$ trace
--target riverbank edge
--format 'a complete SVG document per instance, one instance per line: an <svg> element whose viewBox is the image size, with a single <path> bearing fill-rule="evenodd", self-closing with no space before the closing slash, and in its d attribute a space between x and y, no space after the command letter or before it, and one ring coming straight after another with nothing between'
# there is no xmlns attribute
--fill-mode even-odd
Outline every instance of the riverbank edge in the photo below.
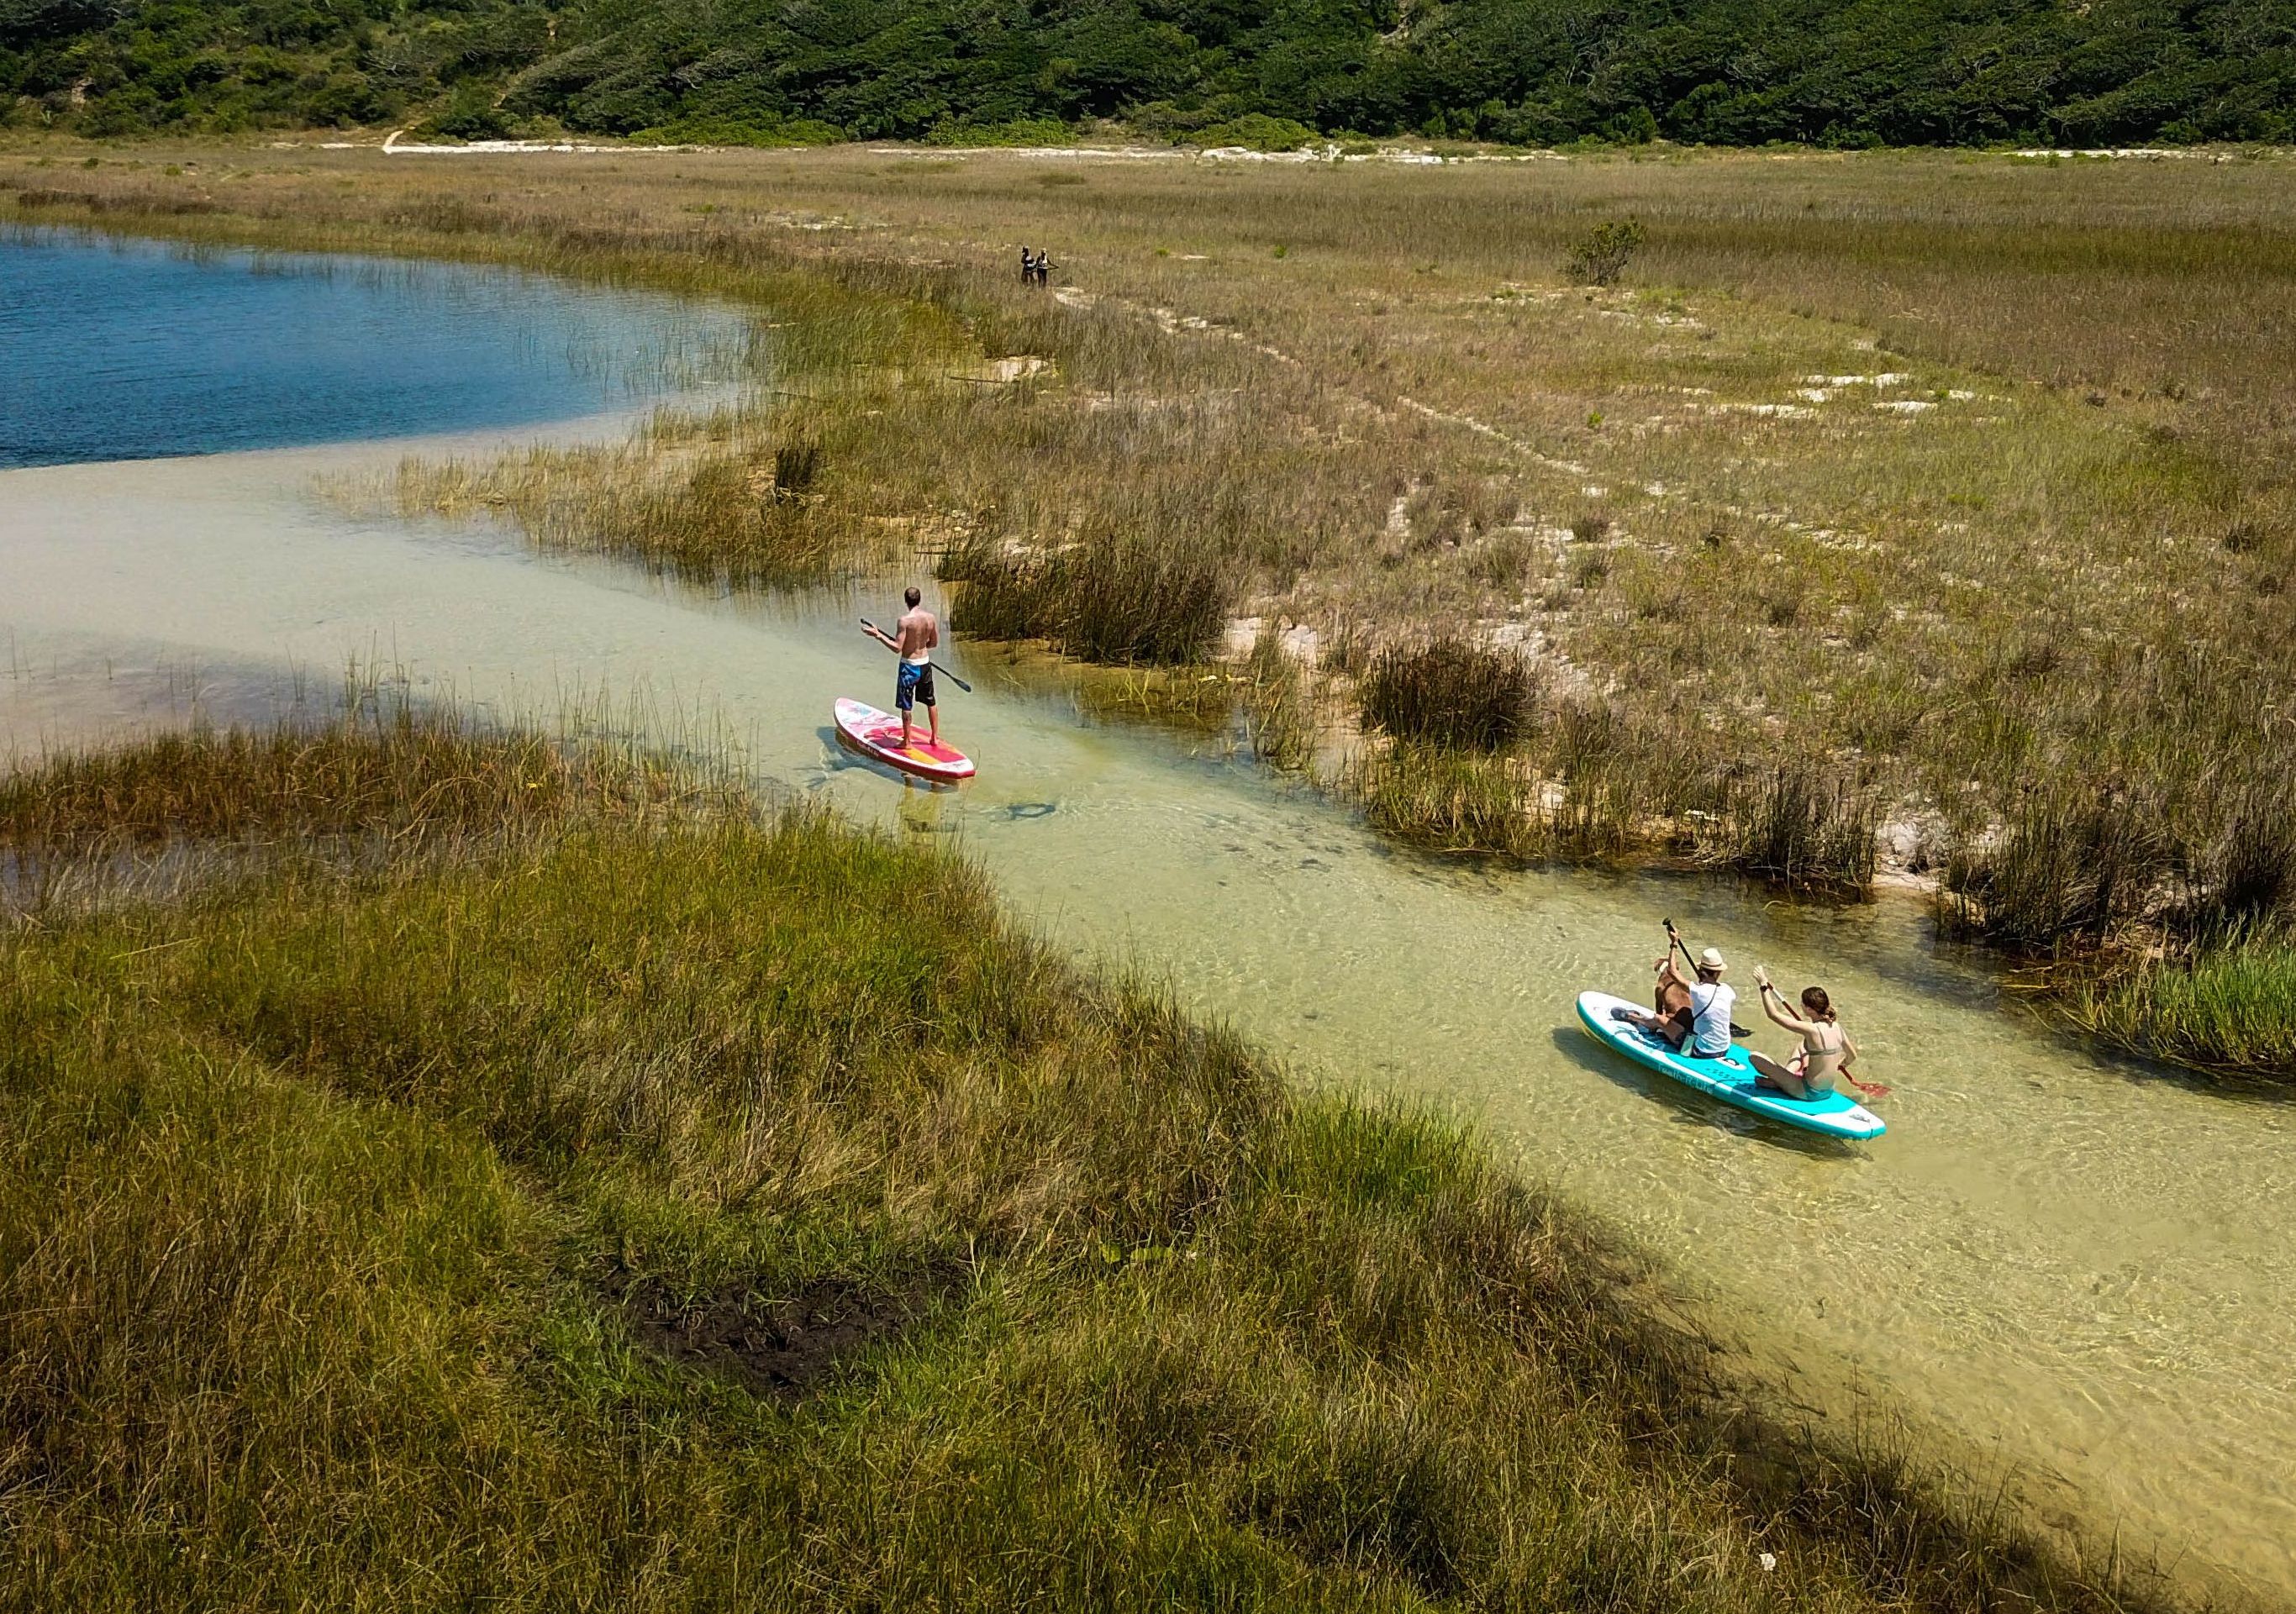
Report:
<svg viewBox="0 0 2296 1614"><path fill-rule="evenodd" d="M1063 964L1008 920L978 869L939 850L919 855L823 816L770 809L732 782L593 739L554 741L366 695L332 725L171 735L57 756L0 782L0 846L45 868L52 900L8 928L12 1138L27 1181L94 1142L38 1100L48 1084L130 1080L145 1094L124 1110L167 1131L184 1094L152 1073L187 1036L209 1077L284 1085L361 1127L429 1127L512 1184L527 1266L508 1292L594 1310L612 1351L566 1388L636 1408L652 1343L670 1401L636 1419L666 1443L793 1437L757 1405L868 1408L892 1381L955 1383L970 1332L961 1318L859 1331L812 1380L754 1383L709 1350L681 1351L633 1294L761 1292L964 1267L948 1295L1028 1292L1033 1317L1136 1283L1127 1307L1185 1306L1305 1260L1318 1282L1243 1324L1245 1357L1339 1331L1336 1356L1308 1350L1306 1389L1328 1404L1377 1379L1381 1420L1399 1395L1438 1438L1388 1446L1324 1504L1373 1521L1344 1559L1351 1572L1440 1594L1483 1548L1427 1474L1476 1438L1438 1411L1495 1373L1553 1375L1562 1395L1513 1406L1561 1422L1616 1506L1639 1495L1675 1528L1718 1505L1736 1542L1689 1594L1702 1606L1957 1608L2012 1599L2056 1610L2171 1610L2184 1602L2153 1570L2072 1544L2046 1545L1980 1487L1936 1472L1887 1434L1800 1426L1767 1410L1643 1256L1588 1215L1513 1180L1471 1131L1405 1106L1300 1093L1260 1054L1185 1019L1160 993ZM925 1058L944 1092L993 1109L1045 1050L1079 1044L1126 1067L1121 1091L1046 1089L1047 1137L1068 1138L1062 1169L1118 1201L1075 1206L1044 1241L964 1192L920 1241L891 1225L811 1266L784 1236L718 1249L661 1218L736 1217L722 1196L676 1190L646 1216L585 1177L595 1164L677 1177L630 1114L572 1152L538 1145L520 1086L545 1074L489 1045L524 1000L546 1021L623 1013L633 969L673 1004L698 986L674 962L789 886L775 949L808 987L776 998L802 1035L776 1058L805 1064L805 1038L832 1035L807 1007L888 990L889 945L912 971L921 1049L894 1048L889 1072ZM27 1319L80 1315L117 1287L0 1311L33 1332L10 1350L31 1445L133 1443L137 1424L108 1394L173 1395L164 1353L63 1395L62 1333ZM616 895L718 856L745 871L738 889L676 885L578 933L547 899L556 858L594 868ZM306 1435L239 1377L278 1346L260 1321L195 1388L204 1405L229 1404L247 1446ZM1117 1453L1153 1471L1174 1432L1210 1416L1188 1370L1159 1359L1159 1390ZM25 1288L68 1276L67 1240L25 1239L27 1219L82 1214L70 1195L18 1198L0 1237L26 1253L1 1282ZM70 1529L12 1531L36 1584L72 1579L68 1536L102 1544L125 1501L104 1487ZM135 1243L168 1177L86 1202L128 1267L171 1258ZM1085 1140L1181 1100L1186 1127L1131 1139L1120 1174L1096 1174ZM976 979L1013 1019L1003 1031L963 1019L945 1045L938 982ZM1003 1046L1021 1063L987 1094L945 1069ZM58 1458L42 1487L10 1488L17 1512L58 1502L75 1462ZM982 1163L962 1151L903 1188L928 1199ZM845 1076L822 1147L873 1111ZM211 1310L214 1272L179 1275L171 1303ZM586 1277L602 1240L619 1243L615 1281L598 1290ZM432 1004L438 947L472 973ZM644 1067L645 1046L609 1038L588 1058ZM1263 1424L1249 1419L1188 1460L1206 1466ZM147 1454L143 1495L170 1494L167 1450ZM829 1057L856 1073L880 1069L867 1037ZM287 1274L285 1315L328 1317ZM127 1553L126 1591L170 1584ZM363 931L373 938L358 968L327 961ZM102 1046L108 1076L88 1077L68 1050ZM1639 1528L1618 1522L1590 1538L1619 1552ZM315 1398L342 1393L331 1343ZM1587 1566L1601 1585L1636 1574L1624 1560ZM1682 1539L1668 1555L1699 1561L1719 1544ZM160 1305L142 1324L200 1332ZM765 1194L803 1224L806 1195ZM443 891L500 916L474 925ZM600 938L636 941L644 957L621 960ZM184 1265L220 1258L193 1238Z"/></svg>

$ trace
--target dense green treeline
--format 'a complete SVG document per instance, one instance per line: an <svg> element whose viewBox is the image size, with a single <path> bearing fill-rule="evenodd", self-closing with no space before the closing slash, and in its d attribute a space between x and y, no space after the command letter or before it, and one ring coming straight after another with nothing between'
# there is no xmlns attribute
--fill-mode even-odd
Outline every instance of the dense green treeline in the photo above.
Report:
<svg viewBox="0 0 2296 1614"><path fill-rule="evenodd" d="M1849 144L2296 138L2296 0L0 0L0 89L12 119L112 135L168 126L212 129L406 122L466 137L548 126L613 135L654 132L728 140L1021 137L1091 119L1121 119L1144 133L1185 138L1296 137L1300 130L1554 143L1586 137L1750 143L1783 140Z"/></svg>

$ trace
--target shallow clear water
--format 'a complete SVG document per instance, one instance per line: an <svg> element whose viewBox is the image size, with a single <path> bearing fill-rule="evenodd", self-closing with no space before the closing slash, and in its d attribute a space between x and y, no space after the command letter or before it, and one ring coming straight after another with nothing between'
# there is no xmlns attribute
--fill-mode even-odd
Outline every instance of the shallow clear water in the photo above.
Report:
<svg viewBox="0 0 2296 1614"><path fill-rule="evenodd" d="M0 234L0 467L140 458L518 424L585 414L723 373L746 339L745 322L654 296L573 288L550 278L499 269L319 255L204 250L46 230Z"/></svg>
<svg viewBox="0 0 2296 1614"><path fill-rule="evenodd" d="M906 785L845 756L827 724L837 694L885 702L892 663L852 622L890 598L778 602L688 592L607 562L538 557L488 528L416 527L343 514L313 494L315 478L395 459L396 445L0 472L0 747L114 729L203 700L211 710L262 707L299 675L322 689L351 657L399 667L420 688L545 717L603 692L644 695L640 722L669 737L726 733L761 776L926 844L958 845L983 862L1023 917L1078 951L1143 963L1321 1082L1360 1083L1455 1107L1542 1176L1642 1236L1800 1402L1832 1413L1904 1415L1925 1438L2038 1505L2171 1558L2185 1574L2296 1596L2296 1110L2091 1060L2005 1007L1982 972L1936 954L1915 904L1800 910L1735 888L1668 878L1495 871L1392 854L1337 811L1246 768L1180 756L1165 738L1086 722L1065 699L1026 691L976 657L977 696L944 688L950 738L980 758L983 775L958 794ZM1670 914L1696 942L1833 990L1890 1097L1888 1138L1854 1149L1775 1131L1600 1053L1573 1025L1571 996L1587 985L1640 992Z"/></svg>

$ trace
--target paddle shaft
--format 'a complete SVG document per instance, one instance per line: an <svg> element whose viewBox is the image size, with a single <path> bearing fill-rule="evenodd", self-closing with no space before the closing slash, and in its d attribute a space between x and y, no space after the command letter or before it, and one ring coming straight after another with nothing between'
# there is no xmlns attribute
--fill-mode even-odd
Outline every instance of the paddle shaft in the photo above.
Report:
<svg viewBox="0 0 2296 1614"><path fill-rule="evenodd" d="M898 643L868 619L860 619L861 625L898 656L900 652ZM974 692L971 684L936 661L928 660L927 666L946 676L964 692Z"/></svg>
<svg viewBox="0 0 2296 1614"><path fill-rule="evenodd" d="M1696 963L1685 943L1680 937L1669 917L1665 922L1666 932L1669 939L1670 946L1679 950L1685 963L1690 965L1694 975Z"/></svg>

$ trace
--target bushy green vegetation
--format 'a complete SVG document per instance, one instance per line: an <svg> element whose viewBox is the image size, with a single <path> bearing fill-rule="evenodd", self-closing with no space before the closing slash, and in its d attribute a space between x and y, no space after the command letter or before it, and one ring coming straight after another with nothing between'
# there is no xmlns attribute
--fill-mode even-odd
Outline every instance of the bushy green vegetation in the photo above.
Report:
<svg viewBox="0 0 2296 1614"><path fill-rule="evenodd" d="M1430 6L1377 0L1237 4L1228 0L1068 0L1039 5L838 0L816 6L524 0L247 0L98 6L83 0L12 0L0 11L0 94L19 99L20 115L107 135L174 125L213 129L420 120L430 132L467 137L504 135L540 120L579 130L770 145L846 135L996 142L1056 137L1077 119L1122 118L1148 133L1217 143L1290 143L1315 130L1551 143L1581 138L1751 143L1785 139L1838 144L2288 139L2296 112L2296 9L2286 0L2105 0L2078 7L2007 0L1457 0Z"/></svg>
<svg viewBox="0 0 2296 1614"><path fill-rule="evenodd" d="M463 775L515 781L537 766L538 742L400 713L316 736L205 735L53 763L14 781L5 850L41 857L138 840L175 772L199 778L187 828L266 828L268 850L176 873L164 901L139 896L114 861L0 939L0 1581L35 1607L1572 1607L1821 1610L2141 1608L1981 1510L1948 1507L1891 1465L1770 1441L1756 1418L1706 1416L1707 1355L1638 1309L1636 1266L1581 1218L1510 1181L1452 1127L1336 1099L1296 1098L1251 1052L1141 990L1081 978L1011 928L967 866L802 815L773 816L709 790L669 813L612 790L470 813ZM586 777L648 778L652 766L603 755L562 765Z"/></svg>
<svg viewBox="0 0 2296 1614"><path fill-rule="evenodd" d="M2079 1022L2110 1040L2161 1059L2251 1080L2286 1085L2296 1071L2296 944L2284 930L2233 938L2079 986L2069 997Z"/></svg>

